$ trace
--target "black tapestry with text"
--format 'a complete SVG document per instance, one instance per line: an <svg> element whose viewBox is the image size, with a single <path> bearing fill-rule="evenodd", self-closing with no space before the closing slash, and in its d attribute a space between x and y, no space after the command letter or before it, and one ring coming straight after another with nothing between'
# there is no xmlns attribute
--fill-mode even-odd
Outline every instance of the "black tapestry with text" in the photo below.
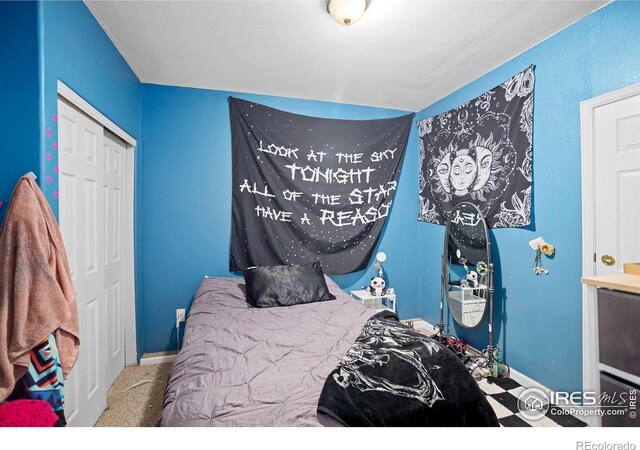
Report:
<svg viewBox="0 0 640 450"><path fill-rule="evenodd" d="M233 161L232 222L230 257L230 271L240 271L252 266L305 264L320 260L324 273L343 274L365 269L375 248L386 219L391 209L400 170L414 114L393 118L370 120L344 120L317 118L290 113L235 98L230 98Z"/></svg>

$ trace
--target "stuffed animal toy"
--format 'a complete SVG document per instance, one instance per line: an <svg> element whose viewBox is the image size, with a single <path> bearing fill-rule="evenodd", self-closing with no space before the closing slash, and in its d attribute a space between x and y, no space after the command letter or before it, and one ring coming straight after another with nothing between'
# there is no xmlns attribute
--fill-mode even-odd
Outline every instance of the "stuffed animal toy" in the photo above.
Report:
<svg viewBox="0 0 640 450"><path fill-rule="evenodd" d="M467 273L466 278L467 286L471 288L477 288L479 283L478 282L478 276L477 272L473 271L471 271Z"/></svg>
<svg viewBox="0 0 640 450"><path fill-rule="evenodd" d="M384 279L380 277L372 277L369 288L370 293L374 296L378 297L382 296L386 294L386 288L385 284L386 284Z"/></svg>

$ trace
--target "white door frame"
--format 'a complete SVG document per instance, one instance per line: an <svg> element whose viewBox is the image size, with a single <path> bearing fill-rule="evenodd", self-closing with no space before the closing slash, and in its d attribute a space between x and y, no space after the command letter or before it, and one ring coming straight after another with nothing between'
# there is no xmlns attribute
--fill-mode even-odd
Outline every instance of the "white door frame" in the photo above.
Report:
<svg viewBox="0 0 640 450"><path fill-rule="evenodd" d="M640 83L580 102L581 133L582 205L582 277L590 277L595 275L595 263L594 259L595 249L595 169L594 165L595 151L594 145L595 109L602 106L622 100L640 94ZM583 391L599 391L598 363L599 359L597 341L598 330L597 325L597 291L595 287L582 284L582 305L583 371ZM600 425L600 419L595 416L586 416L587 422L590 426Z"/></svg>
<svg viewBox="0 0 640 450"><path fill-rule="evenodd" d="M58 79L57 86L58 95L72 104L81 111L123 140L127 145L126 154L127 162L125 207L125 224L127 231L124 236L124 274L123 278L125 282L123 289L124 310L125 318L124 330L125 334L125 365L137 364L136 321L135 268L134 225L135 153L137 145L136 140L110 120L88 102Z"/></svg>

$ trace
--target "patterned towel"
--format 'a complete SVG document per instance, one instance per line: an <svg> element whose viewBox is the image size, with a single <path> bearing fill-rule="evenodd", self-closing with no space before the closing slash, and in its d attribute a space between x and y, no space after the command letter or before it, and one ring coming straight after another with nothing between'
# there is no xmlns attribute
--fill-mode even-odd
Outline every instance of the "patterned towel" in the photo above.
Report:
<svg viewBox="0 0 640 450"><path fill-rule="evenodd" d="M64 407L64 384L62 370L60 363L58 351L54 336L50 335L34 348L30 353L30 364L27 372L21 379L27 399L47 401L55 411L62 411Z"/></svg>
<svg viewBox="0 0 640 450"><path fill-rule="evenodd" d="M27 372L18 382L14 391L9 398L11 400L23 399L32 400L42 400L47 402L60 418L64 420L64 384L62 370L55 338L51 334L30 351L30 360Z"/></svg>

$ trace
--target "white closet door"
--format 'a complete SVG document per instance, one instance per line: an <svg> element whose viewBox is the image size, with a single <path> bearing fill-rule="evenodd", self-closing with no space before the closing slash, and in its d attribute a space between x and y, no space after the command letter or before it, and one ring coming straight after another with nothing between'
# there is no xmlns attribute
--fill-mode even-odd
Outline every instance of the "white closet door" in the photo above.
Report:
<svg viewBox="0 0 640 450"><path fill-rule="evenodd" d="M65 411L69 426L93 426L106 407L107 390L106 377L106 312L104 292L105 281L104 250L104 210L102 206L103 166L103 127L59 99L58 103L59 161L59 214L60 228L68 255L78 306L81 345L77 365L70 375L65 387Z"/></svg>
<svg viewBox="0 0 640 450"><path fill-rule="evenodd" d="M124 273L124 238L126 172L126 148L124 143L118 138L105 130L103 145L103 186L102 190L105 226L104 247L105 285L104 290L107 316L106 345L106 375L107 387L111 386L125 365L124 332L124 299L123 290L126 283L123 279Z"/></svg>

